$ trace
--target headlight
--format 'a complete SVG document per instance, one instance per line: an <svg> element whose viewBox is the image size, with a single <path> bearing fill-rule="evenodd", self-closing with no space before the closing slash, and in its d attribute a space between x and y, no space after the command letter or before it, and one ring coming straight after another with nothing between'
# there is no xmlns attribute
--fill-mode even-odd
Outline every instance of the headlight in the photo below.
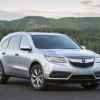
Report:
<svg viewBox="0 0 100 100"><path fill-rule="evenodd" d="M95 63L100 63L100 55L96 53L95 58Z"/></svg>
<svg viewBox="0 0 100 100"><path fill-rule="evenodd" d="M46 56L47 60L50 62L55 62L62 63L66 63L66 61L64 57L60 57L52 56Z"/></svg>
<svg viewBox="0 0 100 100"><path fill-rule="evenodd" d="M95 57L95 63L100 63L100 57Z"/></svg>

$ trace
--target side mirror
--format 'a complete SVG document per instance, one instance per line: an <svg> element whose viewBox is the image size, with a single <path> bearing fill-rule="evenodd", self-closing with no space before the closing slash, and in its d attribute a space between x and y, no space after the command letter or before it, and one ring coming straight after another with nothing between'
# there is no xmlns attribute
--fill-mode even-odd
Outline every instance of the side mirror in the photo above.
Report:
<svg viewBox="0 0 100 100"><path fill-rule="evenodd" d="M28 46L21 46L20 49L24 51L30 51L28 52L32 51L32 47Z"/></svg>
<svg viewBox="0 0 100 100"><path fill-rule="evenodd" d="M82 45L81 47L82 49L86 49L86 47Z"/></svg>

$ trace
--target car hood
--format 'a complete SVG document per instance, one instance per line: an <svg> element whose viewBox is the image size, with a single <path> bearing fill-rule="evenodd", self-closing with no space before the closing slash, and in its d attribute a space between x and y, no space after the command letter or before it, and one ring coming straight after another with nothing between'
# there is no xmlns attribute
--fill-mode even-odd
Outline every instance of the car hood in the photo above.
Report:
<svg viewBox="0 0 100 100"><path fill-rule="evenodd" d="M88 50L76 49L72 50L74 49L40 49L40 52L46 56L57 56L70 57L95 57L96 55L96 53L92 51Z"/></svg>

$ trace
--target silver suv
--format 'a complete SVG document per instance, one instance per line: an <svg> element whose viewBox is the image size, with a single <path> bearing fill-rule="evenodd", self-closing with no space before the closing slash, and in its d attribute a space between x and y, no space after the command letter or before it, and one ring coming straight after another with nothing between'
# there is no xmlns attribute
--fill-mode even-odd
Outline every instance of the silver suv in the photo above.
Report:
<svg viewBox="0 0 100 100"><path fill-rule="evenodd" d="M33 87L33 89L38 90L44 89L46 88L48 83L50 82L59 83L64 82L62 83L67 83L71 82L80 83L83 87L87 89L96 88L100 79L100 55L88 50L81 48L80 46L67 36L62 34L56 33L52 33L34 32L18 32L10 34L2 39L0 45L0 83L6 83L10 77L14 77L25 78L29 79Z"/></svg>

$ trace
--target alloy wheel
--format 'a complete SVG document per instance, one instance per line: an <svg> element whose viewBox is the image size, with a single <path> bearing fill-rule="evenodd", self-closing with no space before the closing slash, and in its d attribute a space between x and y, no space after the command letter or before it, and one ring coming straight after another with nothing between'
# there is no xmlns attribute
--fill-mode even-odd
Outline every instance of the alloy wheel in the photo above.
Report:
<svg viewBox="0 0 100 100"><path fill-rule="evenodd" d="M31 76L31 82L33 86L35 89L39 89L43 86L44 82L44 75L42 69L38 67L36 68L37 67L33 68L32 67Z"/></svg>

